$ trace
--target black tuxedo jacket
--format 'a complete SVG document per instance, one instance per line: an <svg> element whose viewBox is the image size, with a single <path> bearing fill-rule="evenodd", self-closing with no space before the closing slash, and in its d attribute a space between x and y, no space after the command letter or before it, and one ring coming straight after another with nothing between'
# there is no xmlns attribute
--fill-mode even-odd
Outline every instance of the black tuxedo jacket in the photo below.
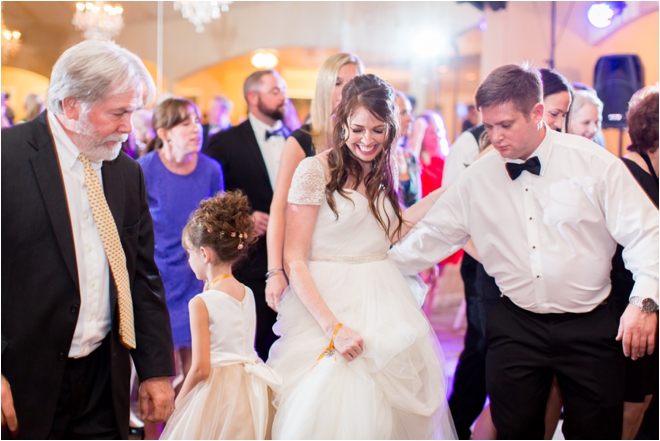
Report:
<svg viewBox="0 0 660 441"><path fill-rule="evenodd" d="M58 159L44 112L34 120L2 131L1 160L2 276L2 372L11 386L19 424L19 438L44 439L50 431L81 301L73 235L64 185ZM113 318L110 334L111 348L111 383L114 407L119 429L124 438L128 437L130 356L134 359L139 379L174 375L172 335L162 282L153 258L154 248L153 229L142 170L137 163L121 152L116 160L103 163L102 172L105 196L116 223L125 255L132 292L137 348L131 351L120 344L118 335L117 292L114 282L110 276L111 313Z"/></svg>
<svg viewBox="0 0 660 441"><path fill-rule="evenodd" d="M211 137L208 147L204 153L220 162L222 166L226 190L230 191L240 189L246 194L253 210L269 213L273 192L268 173L260 148L249 120L247 120L239 125L218 133ZM235 276L244 283L252 281L264 281L267 267L266 237L261 237L246 260L235 269Z"/></svg>

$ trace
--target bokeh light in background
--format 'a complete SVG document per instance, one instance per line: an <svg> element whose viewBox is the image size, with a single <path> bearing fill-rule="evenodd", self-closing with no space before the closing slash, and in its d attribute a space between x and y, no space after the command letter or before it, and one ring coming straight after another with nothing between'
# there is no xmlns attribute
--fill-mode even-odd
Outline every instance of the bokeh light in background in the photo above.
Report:
<svg viewBox="0 0 660 441"><path fill-rule="evenodd" d="M587 15L589 22L595 27L600 28L604 28L610 25L614 17L620 13L625 7L625 2L604 2L593 4L588 10Z"/></svg>
<svg viewBox="0 0 660 441"><path fill-rule="evenodd" d="M412 41L413 47L413 51L417 56L425 58L432 58L440 55L447 43L446 38L437 31L430 29L425 29L416 34Z"/></svg>

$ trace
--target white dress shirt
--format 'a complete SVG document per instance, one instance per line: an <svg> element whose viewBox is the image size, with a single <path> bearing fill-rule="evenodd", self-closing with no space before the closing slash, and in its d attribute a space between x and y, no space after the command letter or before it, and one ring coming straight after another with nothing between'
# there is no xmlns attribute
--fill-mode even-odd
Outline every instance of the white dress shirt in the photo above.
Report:
<svg viewBox="0 0 660 441"><path fill-rule="evenodd" d="M79 358L87 356L99 346L111 328L109 280L110 275L108 262L98 229L91 210L84 177L84 166L78 158L80 152L68 136L57 119L51 112L47 112L49 124L53 137L62 173L73 234L80 290L80 303L78 319L68 355L71 358ZM91 162L103 186L101 171L102 162Z"/></svg>
<svg viewBox="0 0 660 441"><path fill-rule="evenodd" d="M536 313L582 313L591 311L609 296L611 261L618 242L624 246L623 258L627 268L633 273L635 284L631 296L649 297L658 302L658 215L657 210L620 159L584 138L552 131L545 125L545 139L531 156L538 156L542 165L539 177L525 171L513 182L505 170L505 160L494 150L468 168L403 240L391 249L389 256L405 274L414 274L455 252L471 237L488 274L494 277L503 294L511 299L517 306Z"/></svg>
<svg viewBox="0 0 660 441"><path fill-rule="evenodd" d="M443 171L442 186L444 187L456 182L467 167L473 163L477 158L480 152L478 143L473 134L468 131L464 131L454 142L451 147L448 156L446 157Z"/></svg>
<svg viewBox="0 0 660 441"><path fill-rule="evenodd" d="M249 113L248 117L261 151L268 173L272 188L274 189L282 153L284 148L285 136L270 136L266 141L266 132L282 129L282 121L277 121L273 126L269 126L255 117L255 116Z"/></svg>

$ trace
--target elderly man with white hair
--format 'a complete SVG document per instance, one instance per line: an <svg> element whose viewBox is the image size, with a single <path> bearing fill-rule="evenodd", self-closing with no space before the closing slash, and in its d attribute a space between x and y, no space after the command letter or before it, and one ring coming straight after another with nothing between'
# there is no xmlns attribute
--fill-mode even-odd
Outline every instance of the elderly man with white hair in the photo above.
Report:
<svg viewBox="0 0 660 441"><path fill-rule="evenodd" d="M85 41L67 50L54 65L47 97L47 110L32 121L2 131L2 435L33 439L115 439L128 437L130 358L134 361L141 384L139 394L140 410L146 421L166 421L172 410L174 393L167 377L173 374L172 339L163 286L154 259L154 238L143 174L138 164L121 152L121 144L132 130L131 116L154 98L154 83L139 57L111 42Z"/></svg>

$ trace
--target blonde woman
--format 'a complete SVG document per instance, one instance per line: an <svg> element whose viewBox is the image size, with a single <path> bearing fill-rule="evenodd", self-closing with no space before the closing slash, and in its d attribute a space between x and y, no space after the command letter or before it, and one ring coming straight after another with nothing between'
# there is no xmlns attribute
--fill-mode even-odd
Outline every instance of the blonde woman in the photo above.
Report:
<svg viewBox="0 0 660 441"><path fill-rule="evenodd" d="M581 136L593 141L601 127L602 122L603 104L595 92L584 90L578 90L575 94L569 120L568 129L569 133Z"/></svg>
<svg viewBox="0 0 660 441"><path fill-rule="evenodd" d="M268 267L266 290L266 299L269 306L276 311L282 293L289 284L283 269L283 255L285 220L285 213L287 205L287 197L295 169L303 159L324 151L330 147L333 127L333 116L340 103L343 89L350 80L364 71L363 64L356 55L345 53L331 55L321 66L318 74L315 93L311 108L311 124L305 124L291 134L286 141L282 155L271 205L267 233Z"/></svg>

